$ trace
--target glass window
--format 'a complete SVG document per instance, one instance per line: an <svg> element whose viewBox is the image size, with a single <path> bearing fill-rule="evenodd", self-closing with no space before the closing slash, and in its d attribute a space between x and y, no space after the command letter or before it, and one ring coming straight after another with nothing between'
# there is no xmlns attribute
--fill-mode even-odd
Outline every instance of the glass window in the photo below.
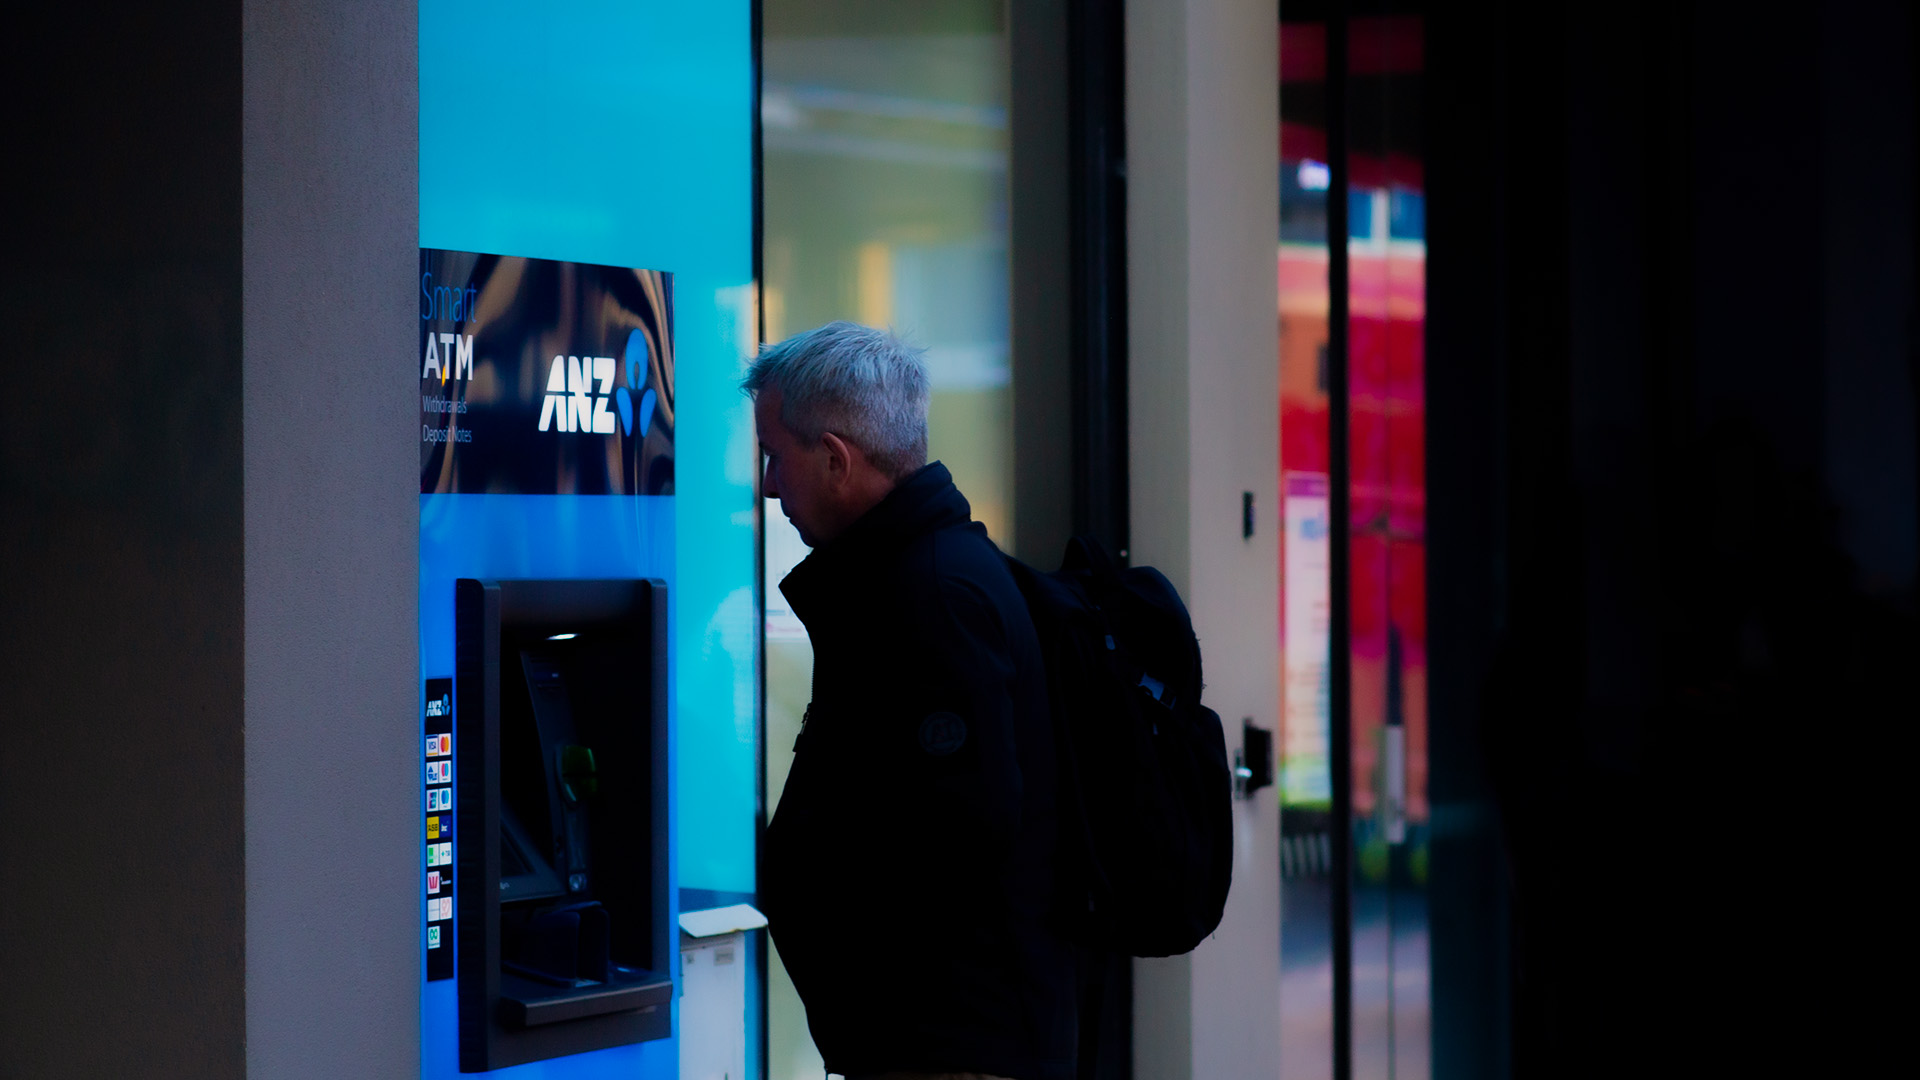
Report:
<svg viewBox="0 0 1920 1080"><path fill-rule="evenodd" d="M1004 5L976 0L906 4L855 0L764 0L762 48L763 334L770 342L839 318L889 328L925 348L933 385L929 455L945 463L997 544L1012 548L1013 464L1008 265L1008 50ZM804 630L783 603L777 583L808 551L772 503L766 520L767 807L776 810L810 688L812 654ZM803 1009L775 954L769 989L769 1076L774 1080L818 1080L823 1065L808 1036Z"/></svg>
<svg viewBox="0 0 1920 1080"><path fill-rule="evenodd" d="M1424 26L1416 16L1377 16L1346 22L1345 115L1329 115L1329 29L1323 20L1283 21L1280 31L1281 129L1279 280L1282 541L1282 1076L1290 1080L1331 1076L1334 1058L1335 929L1341 894L1330 875L1339 809L1333 802L1332 648L1345 649L1351 672L1347 744L1351 769L1350 1037L1354 1076L1416 1078L1430 1075L1430 1005L1425 881L1428 867L1424 442L1425 213L1421 121ZM1333 313L1328 272L1332 255L1346 259L1346 308L1348 641L1331 643L1330 440L1329 347ZM1329 198L1345 198L1346 242L1330 245ZM1330 124L1347 135L1344 162L1328 157ZM1331 190L1343 172L1345 192Z"/></svg>
<svg viewBox="0 0 1920 1080"><path fill-rule="evenodd" d="M1419 1080L1430 1075L1429 942L1425 887L1428 865L1424 367L1425 319L1424 157L1421 124L1424 28L1419 16L1391 15L1352 19L1348 32L1349 218L1348 419L1351 705L1349 738L1352 792L1353 891L1352 1018L1354 1075Z"/></svg>
<svg viewBox="0 0 1920 1080"><path fill-rule="evenodd" d="M1282 844L1280 1076L1285 1080L1318 1080L1332 1075L1333 917L1330 744L1330 493L1328 352L1330 344L1329 209L1333 172L1328 150L1326 23L1288 20L1280 27L1280 217L1278 298L1281 438L1281 685L1280 784Z"/></svg>

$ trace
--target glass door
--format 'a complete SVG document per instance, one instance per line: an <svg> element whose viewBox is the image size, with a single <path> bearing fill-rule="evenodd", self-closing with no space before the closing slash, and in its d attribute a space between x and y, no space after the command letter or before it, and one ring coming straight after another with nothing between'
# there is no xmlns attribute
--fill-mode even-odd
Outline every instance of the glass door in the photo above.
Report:
<svg viewBox="0 0 1920 1080"><path fill-rule="evenodd" d="M1425 887L1428 867L1424 436L1425 206L1420 115L1424 28L1418 15L1371 15L1349 20L1346 97L1348 130L1346 172L1348 284L1347 423L1350 706L1348 730L1351 796L1351 1019L1353 1076L1388 1080L1426 1080L1430 1067L1429 943Z"/></svg>
<svg viewBox="0 0 1920 1080"><path fill-rule="evenodd" d="M1289 1080L1360 1077L1423 1080L1431 1074L1429 951L1425 886L1428 864L1424 439L1425 202L1420 116L1424 25L1411 14L1338 15L1289 4L1280 25L1280 195L1279 280L1282 550L1282 799L1281 1075Z"/></svg>
<svg viewBox="0 0 1920 1080"><path fill-rule="evenodd" d="M1330 293L1329 202L1333 173L1329 157L1327 20L1319 17L1292 18L1290 6L1280 27L1280 229L1278 259L1282 542L1281 550L1280 785L1282 839L1281 964L1281 1080L1325 1080L1333 1070L1334 912L1329 634L1331 613L1329 468Z"/></svg>

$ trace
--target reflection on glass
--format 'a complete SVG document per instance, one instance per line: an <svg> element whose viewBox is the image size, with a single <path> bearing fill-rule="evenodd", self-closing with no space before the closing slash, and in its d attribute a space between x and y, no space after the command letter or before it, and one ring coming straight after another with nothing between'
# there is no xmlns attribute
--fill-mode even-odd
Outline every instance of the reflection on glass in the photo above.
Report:
<svg viewBox="0 0 1920 1080"><path fill-rule="evenodd" d="M1333 174L1327 151L1325 23L1288 21L1280 27L1280 228L1278 259L1282 541L1281 546L1281 801L1282 847L1280 1074L1283 1080L1322 1080L1333 1075L1333 913L1331 819L1329 636L1330 600L1328 389L1329 303L1328 201Z"/></svg>
<svg viewBox="0 0 1920 1080"><path fill-rule="evenodd" d="M1279 288L1282 500L1286 525L1282 546L1282 1077L1293 1080L1332 1076L1334 890L1330 879L1329 602L1328 495L1329 198L1347 200L1350 567L1351 744L1353 807L1352 1061L1355 1077L1421 1080L1430 1075L1430 1017L1425 883L1427 870L1424 418L1425 210L1419 122L1423 28L1417 17L1355 18L1348 23L1347 190L1335 193L1328 145L1326 24L1284 21L1280 30L1281 79Z"/></svg>
<svg viewBox="0 0 1920 1080"><path fill-rule="evenodd" d="M997 543L1010 549L1013 469L1007 226L1007 41L1003 8L999 2L886 3L875 0L765 0L762 9L763 315L767 340L776 340L838 318L889 328L925 349L933 385L929 454L944 462ZM776 807L810 689L812 655L805 633L779 597L778 582L807 552L773 502L766 514L767 806ZM775 955L769 986L769 1075L772 1080L819 1080L823 1064L807 1033L803 1010Z"/></svg>
<svg viewBox="0 0 1920 1080"><path fill-rule="evenodd" d="M1427 874L1424 415L1425 238L1420 119L1423 28L1417 16L1352 19L1349 27L1348 322L1353 840L1353 1065L1355 1077L1422 1080L1430 1075L1430 1016L1425 882Z"/></svg>

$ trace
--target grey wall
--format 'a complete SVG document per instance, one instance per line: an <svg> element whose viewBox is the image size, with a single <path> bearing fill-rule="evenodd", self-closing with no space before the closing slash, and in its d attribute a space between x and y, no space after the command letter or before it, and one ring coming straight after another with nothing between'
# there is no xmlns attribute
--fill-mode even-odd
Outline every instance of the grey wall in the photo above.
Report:
<svg viewBox="0 0 1920 1080"><path fill-rule="evenodd" d="M400 1077L418 1074L422 835L417 627L417 221L417 27L415 5L248 1L245 8L244 243L247 1069L259 1077Z"/></svg>
<svg viewBox="0 0 1920 1080"><path fill-rule="evenodd" d="M37 5L10 28L21 53L7 64L9 203L0 319L7 335L0 398L0 1063L0 1077L238 1078L243 1068L241 289L239 4L215 3L181 7Z"/></svg>

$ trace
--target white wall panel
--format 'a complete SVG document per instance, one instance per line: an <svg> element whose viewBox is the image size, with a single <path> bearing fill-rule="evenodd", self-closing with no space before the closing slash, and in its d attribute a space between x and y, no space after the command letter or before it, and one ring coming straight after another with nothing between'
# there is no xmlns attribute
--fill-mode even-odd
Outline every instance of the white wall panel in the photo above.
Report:
<svg viewBox="0 0 1920 1080"><path fill-rule="evenodd" d="M1227 724L1229 753L1240 746L1242 717L1270 730L1277 725L1278 601L1277 162L1277 15L1272 3L1134 0L1127 7L1128 206L1131 346L1129 369L1133 562L1161 567L1189 601L1206 663L1206 699ZM1236 806L1235 882L1220 931L1188 957L1135 964L1135 1075L1160 1080L1228 1080L1274 1076L1278 1069L1279 891L1277 803L1270 790ZM1257 526L1250 540L1241 531L1241 493L1255 492Z"/></svg>

